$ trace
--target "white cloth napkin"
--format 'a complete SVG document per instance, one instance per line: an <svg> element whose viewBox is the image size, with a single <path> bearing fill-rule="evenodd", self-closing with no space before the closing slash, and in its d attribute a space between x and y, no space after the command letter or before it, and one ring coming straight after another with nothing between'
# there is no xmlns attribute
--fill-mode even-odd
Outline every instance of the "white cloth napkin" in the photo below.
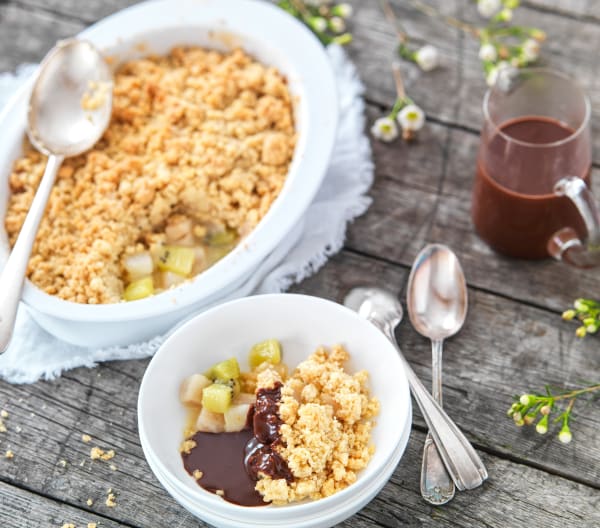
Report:
<svg viewBox="0 0 600 528"><path fill-rule="evenodd" d="M329 46L327 50L336 76L340 109L340 120L334 152L323 184L300 224L288 239L285 247L279 247L260 265L257 273L237 290L218 300L217 303L251 294L279 292L315 273L326 261L328 257L338 252L343 244L347 223L367 210L371 200L366 194L373 181L373 167L369 142L364 133L364 104L362 98L363 87L353 65L341 47ZM79 347L62 342L44 331L29 316L25 307L21 305L12 342L7 352L0 357L0 377L15 383L31 383L41 378L51 379L60 375L62 371L81 366L93 367L99 361L140 358L153 355L167 336L157 336L150 341L129 346L98 349ZM35 71L35 65L21 65L15 73L0 73L0 110L12 94Z"/></svg>

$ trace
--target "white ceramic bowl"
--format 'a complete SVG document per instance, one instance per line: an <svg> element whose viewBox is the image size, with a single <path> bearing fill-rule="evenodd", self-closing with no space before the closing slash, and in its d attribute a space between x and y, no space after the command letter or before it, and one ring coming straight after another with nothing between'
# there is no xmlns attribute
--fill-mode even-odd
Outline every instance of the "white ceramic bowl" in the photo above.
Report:
<svg viewBox="0 0 600 528"><path fill-rule="evenodd" d="M150 363L142 381L138 403L138 424L141 443L150 467L169 493L195 515L217 526L279 526L283 527L330 526L353 514L374 496L386 483L402 455L410 432L411 412L409 388L401 362L393 346L376 328L345 307L323 299L301 295L277 294L249 297L220 305L197 316L177 330L162 346ZM247 365L247 355L251 344L269 338L278 338L282 344L285 362L292 368L321 345L343 344L351 354L348 370L354 371L364 368L369 371L371 391L381 401L381 411L372 434L376 450L368 466L360 473L356 483L328 498L283 506L249 508L232 504L201 488L184 470L178 449L181 442L185 411L178 398L179 383L188 375L206 370L211 364L231 356L237 357L242 366Z"/></svg>
<svg viewBox="0 0 600 528"><path fill-rule="evenodd" d="M37 322L49 332L68 342L86 346L124 345L143 340L165 331L187 315L212 302L242 284L271 252L277 248L298 223L320 186L333 148L337 121L337 105L335 81L328 59L320 43L304 26L280 9L268 3L251 0L154 0L135 5L108 17L82 32L79 36L92 42L107 54L121 62L152 53L165 54L175 45L197 45L225 50L240 46L263 63L274 66L286 75L296 102L295 113L298 141L288 176L282 192L258 226L238 247L218 263L182 286L153 297L134 302L108 305L84 305L65 301L45 293L26 280L22 297ZM26 111L31 81L11 100L0 115L0 125L4 139L0 144L0 218L4 218L8 194L8 179L14 159L20 155L26 122ZM9 248L2 221L0 232L0 263L5 261Z"/></svg>

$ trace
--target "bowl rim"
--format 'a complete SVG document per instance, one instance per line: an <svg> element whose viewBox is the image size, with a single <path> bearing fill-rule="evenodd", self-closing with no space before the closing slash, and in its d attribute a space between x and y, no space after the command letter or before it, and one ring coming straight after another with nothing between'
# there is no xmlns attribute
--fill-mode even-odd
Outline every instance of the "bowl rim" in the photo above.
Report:
<svg viewBox="0 0 600 528"><path fill-rule="evenodd" d="M138 432L141 442L145 444L144 453L146 458L148 451L162 475L169 475L169 482L180 492L185 489L184 495L213 510L240 511L249 519L257 520L257 511L272 511L266 516L273 517L280 515L293 515L311 511L343 501L363 485L369 485L388 464L403 436L410 433L412 412L411 398L405 369L393 344L373 325L361 317L354 311L338 303L319 297L304 294L290 293L276 293L241 298L218 305L197 315L179 327L161 346L148 365L143 377L138 395L137 413L138 419ZM397 376L397 390L399 395L403 396L404 409L395 409L398 420L402 420L404 424L391 450L385 452L377 467L373 466L373 461L361 472L369 471L368 479L358 481L331 496L315 501L302 502L279 506L255 508L241 506L222 500L200 487L192 492L185 488L161 460L154 450L147 434L143 408L146 395L151 390L148 385L161 356L167 353L173 342L177 342L178 334L187 332L189 327L198 324L198 321L212 317L222 312L226 313L232 306L247 304L249 309L256 309L255 303L272 303L270 302L311 303L322 305L327 310L336 310L345 317L350 317L368 333L384 348L389 352L388 359L393 364L395 376Z"/></svg>
<svg viewBox="0 0 600 528"><path fill-rule="evenodd" d="M148 0L119 11L106 17L79 33L78 37L86 39L104 49L112 45L135 44L136 39L156 32L183 27L211 28L216 24L225 24L224 28L234 27L230 33L239 38L256 41L265 49L284 57L286 63L296 74L297 87L303 95L295 110L304 112L304 125L298 136L302 148L297 147L283 188L265 216L248 236L230 253L216 264L177 287L139 301L91 305L68 301L46 293L26 279L23 290L23 301L37 312L69 321L112 322L133 321L161 315L209 302L231 283L240 280L265 259L301 220L321 185L332 153L336 135L338 112L336 83L331 64L322 45L305 26L276 6L256 0L204 0L200 3L196 0ZM0 114L0 124L20 122L17 110L27 96L33 83L32 78L8 102ZM134 36L122 39L118 30L136 28ZM270 37L265 37L266 29L274 27L277 31L269 31ZM235 30L244 21L244 31ZM250 16L254 21L252 26L247 23ZM0 258L5 248L0 247Z"/></svg>

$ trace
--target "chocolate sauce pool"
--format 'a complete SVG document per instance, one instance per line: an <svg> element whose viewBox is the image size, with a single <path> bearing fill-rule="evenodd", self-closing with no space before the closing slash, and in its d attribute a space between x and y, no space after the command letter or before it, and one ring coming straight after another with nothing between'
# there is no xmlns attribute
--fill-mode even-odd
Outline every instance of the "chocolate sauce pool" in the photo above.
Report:
<svg viewBox="0 0 600 528"><path fill-rule="evenodd" d="M279 429L282 422L278 415L278 408L281 395L281 383L271 389L261 389L257 392L255 408L248 413L247 429L236 433L215 433L197 432L190 438L197 444L188 454L182 453L184 467L191 476L196 469L203 473L202 478L197 481L200 486L213 493L222 490L224 500L244 506L257 506L266 505L262 497L254 488L260 472L275 479L284 478L289 482L293 481L293 476L285 461L274 449L281 443Z"/></svg>

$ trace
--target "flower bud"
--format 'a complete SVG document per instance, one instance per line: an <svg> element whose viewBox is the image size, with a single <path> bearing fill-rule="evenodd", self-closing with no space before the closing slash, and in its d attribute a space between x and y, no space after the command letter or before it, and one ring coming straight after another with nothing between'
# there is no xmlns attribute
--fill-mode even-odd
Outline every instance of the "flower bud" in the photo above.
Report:
<svg viewBox="0 0 600 528"><path fill-rule="evenodd" d="M525 425L531 425L535 420L536 414L534 413L528 413L523 419Z"/></svg>
<svg viewBox="0 0 600 528"><path fill-rule="evenodd" d="M575 333L577 337L582 338L586 336L586 328L585 326L581 326L576 329Z"/></svg>
<svg viewBox="0 0 600 528"><path fill-rule="evenodd" d="M519 419L521 420L515 420L515 424L517 427L521 427L525 424L524 419Z"/></svg>
<svg viewBox="0 0 600 528"><path fill-rule="evenodd" d="M344 20L344 19L338 16L335 16L330 18L329 22L329 26L332 31L339 34L345 31L346 27Z"/></svg>
<svg viewBox="0 0 600 528"><path fill-rule="evenodd" d="M543 42L545 41L547 36L545 32L541 30L537 29L533 29L530 33L531 37L538 41L539 42Z"/></svg>
<svg viewBox="0 0 600 528"><path fill-rule="evenodd" d="M313 30L319 33L320 33L324 32L327 28L327 22L325 18L321 17L311 17L308 21L309 24Z"/></svg>
<svg viewBox="0 0 600 528"><path fill-rule="evenodd" d="M505 8L500 11L497 16L498 20L505 22L509 22L511 21L513 17L513 13L512 9L509 9Z"/></svg>
<svg viewBox="0 0 600 528"><path fill-rule="evenodd" d="M414 57L415 61L418 65L423 71L430 71L434 69L438 66L439 62L439 53L436 47L429 45L425 45L416 51Z"/></svg>
<svg viewBox="0 0 600 528"><path fill-rule="evenodd" d="M518 422L523 421L523 417L521 412L515 412L513 415L513 420L516 422L514 423Z"/></svg>
<svg viewBox="0 0 600 528"><path fill-rule="evenodd" d="M564 311L562 314L562 318L567 321L569 321L573 319L576 315L576 311L572 309L571 309Z"/></svg>
<svg viewBox="0 0 600 528"><path fill-rule="evenodd" d="M523 44L521 48L521 52L523 59L527 62L534 62L538 58L540 50L540 46L538 41L531 38L526 40Z"/></svg>
<svg viewBox="0 0 600 528"><path fill-rule="evenodd" d="M489 43L484 43L480 48L479 52L479 56L480 60L490 62L495 62L498 56L496 48L493 44Z"/></svg>
<svg viewBox="0 0 600 528"><path fill-rule="evenodd" d="M542 406L540 410L540 412L541 414L546 416L550 414L552 407L551 405L547 404L543 406Z"/></svg>
<svg viewBox="0 0 600 528"><path fill-rule="evenodd" d="M533 404L535 400L535 396L530 394L524 394L522 395L521 395L519 400L522 405L527 406Z"/></svg>
<svg viewBox="0 0 600 528"><path fill-rule="evenodd" d="M565 421L558 436L560 442L564 444L568 444L572 439L572 434L569 427L567 422Z"/></svg>
<svg viewBox="0 0 600 528"><path fill-rule="evenodd" d="M353 12L353 8L350 4L344 3L336 5L331 8L331 13L342 18L346 19L352 16Z"/></svg>
<svg viewBox="0 0 600 528"><path fill-rule="evenodd" d="M505 8L514 10L515 9L520 5L520 1L518 0L503 0L503 3Z"/></svg>
<svg viewBox="0 0 600 528"><path fill-rule="evenodd" d="M574 308L578 311L586 313L590 310L586 303L585 299L576 299L574 303Z"/></svg>
<svg viewBox="0 0 600 528"><path fill-rule="evenodd" d="M546 434L548 430L548 415L544 415L538 423L537 422L536 428L536 432L540 434Z"/></svg>
<svg viewBox="0 0 600 528"><path fill-rule="evenodd" d="M477 8L480 15L485 18L489 18L496 14L500 10L501 6L501 0L478 0L477 4Z"/></svg>

